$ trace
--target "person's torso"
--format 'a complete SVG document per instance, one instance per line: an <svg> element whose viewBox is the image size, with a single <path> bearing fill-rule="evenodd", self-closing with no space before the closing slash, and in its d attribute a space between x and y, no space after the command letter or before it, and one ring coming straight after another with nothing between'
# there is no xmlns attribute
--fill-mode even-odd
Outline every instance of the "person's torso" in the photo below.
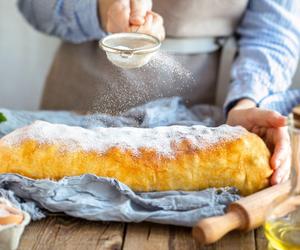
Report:
<svg viewBox="0 0 300 250"><path fill-rule="evenodd" d="M78 45L63 43L57 53L47 80L41 107L46 109L93 110L108 113L116 113L124 111L129 108L157 98L180 95L189 103L213 103L215 96L215 92L220 53L220 50L211 53L191 54L185 55L176 53L171 56L164 54L150 64L139 69L125 70L117 68L108 61L104 52L99 49L96 42L89 42ZM180 39L191 38L211 37L215 38L232 36L247 6L248 0L153 0L153 10L157 12L163 16L167 37Z"/></svg>
<svg viewBox="0 0 300 250"><path fill-rule="evenodd" d="M226 37L231 36L234 32L247 6L249 0L170 0L153 0L153 10L163 16L164 20L164 24L166 31L168 37Z"/></svg>

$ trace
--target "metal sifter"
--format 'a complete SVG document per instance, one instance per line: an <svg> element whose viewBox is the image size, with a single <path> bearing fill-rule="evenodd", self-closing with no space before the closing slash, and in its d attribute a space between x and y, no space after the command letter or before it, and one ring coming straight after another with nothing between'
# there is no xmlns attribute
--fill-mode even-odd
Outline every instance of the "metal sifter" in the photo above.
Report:
<svg viewBox="0 0 300 250"><path fill-rule="evenodd" d="M160 48L161 44L159 39L151 35L140 33L117 33L109 35L105 37L99 42L99 46L105 51L108 59L115 65L119 67L128 69L133 68L137 68L141 67L149 62L154 54Z"/></svg>

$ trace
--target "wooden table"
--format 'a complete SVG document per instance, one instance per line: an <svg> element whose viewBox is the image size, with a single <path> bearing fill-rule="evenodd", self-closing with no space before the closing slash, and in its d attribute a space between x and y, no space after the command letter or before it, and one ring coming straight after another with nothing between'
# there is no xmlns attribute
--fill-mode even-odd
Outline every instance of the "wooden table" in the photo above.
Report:
<svg viewBox="0 0 300 250"><path fill-rule="evenodd" d="M149 223L143 223L137 224L92 222L63 216L53 216L40 221L31 223L26 229L21 240L19 250L41 250L46 249L61 250L77 250L81 249L85 250L104 249L148 250L152 249L157 250L191 250L195 249L214 250L267 250L267 242L264 236L262 228L245 234L234 232L230 234L215 244L206 247L202 247L194 241L191 235L191 229L187 228Z"/></svg>

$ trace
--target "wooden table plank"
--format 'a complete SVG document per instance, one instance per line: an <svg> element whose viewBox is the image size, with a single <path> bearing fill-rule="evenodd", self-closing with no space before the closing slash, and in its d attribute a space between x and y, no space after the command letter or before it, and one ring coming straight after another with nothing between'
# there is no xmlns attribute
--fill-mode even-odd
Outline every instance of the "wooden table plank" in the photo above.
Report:
<svg viewBox="0 0 300 250"><path fill-rule="evenodd" d="M38 249L36 250L50 249L57 250L61 249L68 250L85 249L83 250L98 249L121 249L123 242L123 236L125 224L121 223L110 223L94 222L66 217L50 217L38 222L34 222L28 226L21 240L19 250Z"/></svg>
<svg viewBox="0 0 300 250"><path fill-rule="evenodd" d="M38 247L38 243L42 233L47 227L50 221L48 220L40 220L42 221L32 222L26 227L21 239L18 250L37 249Z"/></svg>
<svg viewBox="0 0 300 250"><path fill-rule="evenodd" d="M87 250L94 249L113 249L136 250L146 250L150 249L161 250L195 250L199 249L208 250L265 250L266 242L261 229L256 232L252 231L246 234L242 234L238 232L233 232L215 244L203 247L198 244L192 237L190 228L172 226L149 223L141 223L137 224L131 223L126 225L122 223L109 223L93 222L67 217L50 217L41 221L33 222L27 227L20 244L19 250L38 249L56 250L81 249Z"/></svg>
<svg viewBox="0 0 300 250"><path fill-rule="evenodd" d="M128 224L124 241L124 245L123 250L148 250L152 249L161 250L168 249L169 231L169 226L149 223L143 223L137 224L132 223Z"/></svg>
<svg viewBox="0 0 300 250"><path fill-rule="evenodd" d="M124 242L124 250L137 250L141 249L146 250L150 249L169 250L194 250L198 249L209 250L255 250L255 237L254 230L246 234L238 232L233 232L226 236L221 240L215 244L208 246L200 246L192 237L190 228L179 227L162 225L157 225L149 223L144 223L140 224L128 224L127 229L126 236Z"/></svg>
<svg viewBox="0 0 300 250"><path fill-rule="evenodd" d="M268 249L268 242L264 234L264 232L263 227L260 228L255 231L256 246L256 250L264 250Z"/></svg>
<svg viewBox="0 0 300 250"><path fill-rule="evenodd" d="M190 249L192 250L201 249L201 247L192 237L192 230L191 228L181 227L170 226L169 247L169 249L174 249L178 250L185 249Z"/></svg>
<svg viewBox="0 0 300 250"><path fill-rule="evenodd" d="M225 237L216 243L210 246L201 248L204 250L250 250L254 250L256 249L255 242L255 238L254 231L249 232L247 233L243 233L236 231L234 231L225 236Z"/></svg>

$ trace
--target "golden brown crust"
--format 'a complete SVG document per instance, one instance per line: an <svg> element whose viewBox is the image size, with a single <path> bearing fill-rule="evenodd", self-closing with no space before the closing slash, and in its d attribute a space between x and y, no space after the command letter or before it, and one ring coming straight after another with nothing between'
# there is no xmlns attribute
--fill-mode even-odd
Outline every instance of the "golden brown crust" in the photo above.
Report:
<svg viewBox="0 0 300 250"><path fill-rule="evenodd" d="M104 153L80 150L74 151L62 150L61 145L53 143L40 143L33 139L24 139L17 145L8 145L6 140L0 139L0 173L15 173L36 179L49 178L57 180L67 176L74 176L89 173L99 176L116 178L136 191L188 190L198 190L210 187L216 187L235 186L240 190L242 195L247 195L262 189L268 185L268 179L272 172L269 165L270 153L262 140L256 135L246 132L237 139L224 141L207 148L195 148L191 141L184 139L179 143L171 145L174 155L170 157L156 153L155 148L140 148L138 155L129 149L124 151L117 147L112 147Z"/></svg>

